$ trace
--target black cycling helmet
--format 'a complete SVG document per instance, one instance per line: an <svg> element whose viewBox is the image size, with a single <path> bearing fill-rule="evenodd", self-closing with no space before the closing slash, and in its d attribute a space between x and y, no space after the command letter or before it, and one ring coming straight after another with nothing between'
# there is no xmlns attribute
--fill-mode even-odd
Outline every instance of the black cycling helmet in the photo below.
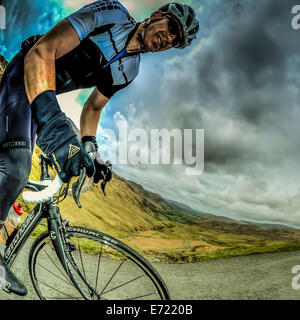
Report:
<svg viewBox="0 0 300 320"><path fill-rule="evenodd" d="M186 47L191 45L191 42L195 39L197 34L199 30L199 22L196 17L195 11L188 5L175 2L171 2L164 5L157 9L163 13L162 17L151 21L149 18L147 22L142 30L138 35L138 39L141 45L141 52L147 52L144 41L145 37L145 32L148 26L152 23L158 20L162 19L167 18L175 20L178 24L181 30L181 34L180 41L173 47L182 49Z"/></svg>
<svg viewBox="0 0 300 320"><path fill-rule="evenodd" d="M199 30L199 22L197 18L194 10L188 5L175 2L165 4L158 9L159 11L163 12L164 16L177 21L181 27L182 37L180 43L174 47L182 49L190 45L193 40L196 39L196 36Z"/></svg>

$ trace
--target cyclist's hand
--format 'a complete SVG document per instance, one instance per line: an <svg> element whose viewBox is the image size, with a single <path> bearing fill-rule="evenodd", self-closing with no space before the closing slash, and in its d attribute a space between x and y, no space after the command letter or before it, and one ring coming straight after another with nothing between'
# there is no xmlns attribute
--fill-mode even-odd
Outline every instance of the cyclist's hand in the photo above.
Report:
<svg viewBox="0 0 300 320"><path fill-rule="evenodd" d="M110 181L112 178L112 176L111 163L106 163L101 159L100 154L98 150L98 147L95 136L85 136L81 138L85 149L89 154L92 153L94 154L94 158L93 156L95 168L96 170L94 176L94 183L98 184L97 183L101 180L103 180L106 182Z"/></svg>
<svg viewBox="0 0 300 320"><path fill-rule="evenodd" d="M62 181L67 183L74 176L79 176L81 167L85 167L87 175L90 177L94 176L95 170L93 161L89 156L84 149L83 145L72 128L71 124L67 119L65 114L60 109L56 96L56 92L52 90L47 90L38 95L31 104L32 111L37 125L37 144L41 149L52 161Z"/></svg>
<svg viewBox="0 0 300 320"><path fill-rule="evenodd" d="M63 144L58 148L51 154L51 159L62 181L66 183L74 176L79 176L81 168L85 166L88 177L92 177L95 173L95 169L94 162L85 150L80 140L75 136Z"/></svg>
<svg viewBox="0 0 300 320"><path fill-rule="evenodd" d="M92 158L92 160L94 160L96 156L96 151L97 153L98 148L96 140L97 139L93 136L84 136L81 140L85 151L89 154L90 158Z"/></svg>
<svg viewBox="0 0 300 320"><path fill-rule="evenodd" d="M96 157L95 161L94 161L96 172L94 176L94 183L96 183L96 184L101 180L105 181L106 182L110 181L112 178L112 173L111 164L107 161L105 164L101 158Z"/></svg>

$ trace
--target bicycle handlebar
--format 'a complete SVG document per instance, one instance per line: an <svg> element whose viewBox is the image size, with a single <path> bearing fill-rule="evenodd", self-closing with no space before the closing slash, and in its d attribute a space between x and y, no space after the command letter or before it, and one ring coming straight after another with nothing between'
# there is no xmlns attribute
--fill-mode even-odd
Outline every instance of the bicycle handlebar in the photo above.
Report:
<svg viewBox="0 0 300 320"><path fill-rule="evenodd" d="M24 201L31 204L36 203L41 203L49 201L59 191L63 184L62 180L60 179L58 173L52 182L44 190L36 192L29 191L23 192L22 196ZM87 175L86 173L86 169L84 166L80 171L79 177L77 181L73 183L72 188L67 191L68 195L72 196L79 208L81 208L80 197L81 194L87 192L93 185L93 178L91 178L85 186L84 183ZM95 152L90 152L88 153L92 160L96 159L95 158Z"/></svg>
<svg viewBox="0 0 300 320"><path fill-rule="evenodd" d="M63 184L62 180L60 179L58 175L56 175L56 176L49 186L43 190L38 192L27 191L22 194L23 199L25 202L33 204L34 203L42 203L47 201L51 199L59 190Z"/></svg>
<svg viewBox="0 0 300 320"><path fill-rule="evenodd" d="M49 200L59 191L63 184L62 180L61 180L57 174L53 181L43 190L38 192L30 191L23 192L22 196L24 201L30 204L47 202ZM82 168L80 175L77 181L72 184L72 189L68 189L68 195L73 197L77 205L81 208L81 205L79 199L80 195L90 190L94 183L93 178L89 179L89 180L84 186L83 184L85 180L86 176L86 171Z"/></svg>

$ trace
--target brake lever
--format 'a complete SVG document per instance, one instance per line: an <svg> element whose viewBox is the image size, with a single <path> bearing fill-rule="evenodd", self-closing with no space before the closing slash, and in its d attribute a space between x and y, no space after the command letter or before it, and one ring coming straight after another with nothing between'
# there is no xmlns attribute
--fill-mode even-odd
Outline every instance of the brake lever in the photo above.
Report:
<svg viewBox="0 0 300 320"><path fill-rule="evenodd" d="M82 208L82 206L80 202L80 196L82 188L84 184L85 180L87 176L86 169L84 166L80 171L80 174L78 180L72 184L72 196L76 203L79 208ZM89 143L88 143L86 147L85 146L86 151L92 160L94 161L96 155L96 151L94 146L92 142L91 142Z"/></svg>
<svg viewBox="0 0 300 320"><path fill-rule="evenodd" d="M86 169L85 167L80 170L80 175L77 181L72 184L72 194L73 198L75 201L78 207L81 208L82 206L80 202L80 197L81 191L85 181L87 175L86 173Z"/></svg>

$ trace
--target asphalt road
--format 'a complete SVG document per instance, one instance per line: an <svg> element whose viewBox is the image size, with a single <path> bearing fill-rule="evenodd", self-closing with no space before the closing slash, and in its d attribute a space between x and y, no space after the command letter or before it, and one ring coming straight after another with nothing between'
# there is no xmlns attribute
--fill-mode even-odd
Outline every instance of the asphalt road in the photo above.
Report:
<svg viewBox="0 0 300 320"><path fill-rule="evenodd" d="M292 274L292 268L296 265L300 264L300 251L289 253L276 253L245 256L201 262L192 264L169 264L153 263L153 265L161 275L165 281L169 289L172 299L185 300L215 300L224 299L235 300L240 299L245 300L249 299L262 300L296 300L300 299L300 289L293 289L292 284L292 280L297 274ZM38 298L31 284L28 271L28 245L26 245L17 259L13 268L19 278L23 280L27 287L29 294L25 297L20 297L0 291L0 300L34 300ZM297 284L300 280L295 279L293 283Z"/></svg>

